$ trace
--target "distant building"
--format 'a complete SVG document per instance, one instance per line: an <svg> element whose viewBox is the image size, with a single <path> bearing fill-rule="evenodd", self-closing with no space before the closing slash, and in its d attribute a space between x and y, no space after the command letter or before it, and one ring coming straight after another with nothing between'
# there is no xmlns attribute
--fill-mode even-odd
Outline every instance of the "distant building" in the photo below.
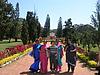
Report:
<svg viewBox="0 0 100 75"><path fill-rule="evenodd" d="M55 36L55 34L56 33L52 32L51 31L50 36Z"/></svg>
<svg viewBox="0 0 100 75"><path fill-rule="evenodd" d="M50 35L50 39L55 39L56 37L54 32L51 32Z"/></svg>

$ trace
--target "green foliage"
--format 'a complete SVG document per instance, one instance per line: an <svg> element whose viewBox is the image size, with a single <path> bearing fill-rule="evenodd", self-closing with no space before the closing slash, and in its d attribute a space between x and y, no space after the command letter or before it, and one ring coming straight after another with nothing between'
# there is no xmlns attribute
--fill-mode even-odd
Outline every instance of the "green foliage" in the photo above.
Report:
<svg viewBox="0 0 100 75"><path fill-rule="evenodd" d="M14 25L14 30L15 34L14 35L15 41L16 43L19 36L20 32L21 34L21 28L20 30L21 26L19 23L19 3L17 3L16 6L15 11L14 9L15 14L14 12L15 16Z"/></svg>
<svg viewBox="0 0 100 75"><path fill-rule="evenodd" d="M83 25L78 28L78 32L81 34L80 37L80 43L84 45L83 46L89 45L88 46L88 50L90 50L90 44L95 44L94 39L95 37L94 36L95 32L94 34L95 30L96 32L95 28L90 25L86 24L88 25Z"/></svg>
<svg viewBox="0 0 100 75"><path fill-rule="evenodd" d="M29 38L29 43L31 41L33 36L35 35L34 30L35 32L34 28L35 30L34 21L33 12L29 12L29 10L27 13L26 20L28 24L28 28Z"/></svg>
<svg viewBox="0 0 100 75"><path fill-rule="evenodd" d="M16 38L16 39L20 36L21 30L21 25L19 23L19 3L16 4L16 6L15 10L12 4L7 2L7 0L0 0L0 40L3 40L4 38L9 39L9 43L11 39L12 38Z"/></svg>
<svg viewBox="0 0 100 75"><path fill-rule="evenodd" d="M44 28L43 29L42 35L43 37L47 37L49 35L50 29L50 18L48 13L47 16Z"/></svg>
<svg viewBox="0 0 100 75"><path fill-rule="evenodd" d="M36 21L37 31L37 37L35 38L39 38L41 35L41 25L39 21L38 22L38 17L36 17Z"/></svg>
<svg viewBox="0 0 100 75"><path fill-rule="evenodd" d="M65 28L63 30L63 36L67 39L65 40L69 39L74 43L75 43L79 40L78 37L79 34L77 30L78 27L76 25L72 25L71 18L69 18L68 21L65 21L65 26L64 24Z"/></svg>
<svg viewBox="0 0 100 75"><path fill-rule="evenodd" d="M19 3L17 2L15 10L16 14L16 18L18 21L19 17Z"/></svg>
<svg viewBox="0 0 100 75"><path fill-rule="evenodd" d="M87 62L89 67L95 68L96 66L97 68L97 62L96 62L92 60L91 60Z"/></svg>
<svg viewBox="0 0 100 75"><path fill-rule="evenodd" d="M97 59L97 52L91 51L89 52L88 53L88 57L91 59L89 60L93 60L96 61Z"/></svg>
<svg viewBox="0 0 100 75"><path fill-rule="evenodd" d="M81 61L86 63L90 68L93 68L97 66L97 62L93 61L95 60L89 60L91 59L87 56L86 56L83 54L77 52L78 57Z"/></svg>
<svg viewBox="0 0 100 75"><path fill-rule="evenodd" d="M59 19L57 31L56 36L60 38L61 36L62 38L62 18L60 17Z"/></svg>
<svg viewBox="0 0 100 75"><path fill-rule="evenodd" d="M0 0L0 40L3 40L3 38L5 34L7 31L6 31L7 28L9 30L11 29L8 27L10 22L12 22L12 19L11 19L11 13L12 13L13 7L11 3L7 3L7 0ZM9 29L8 28L9 28ZM8 31L9 32L9 31Z"/></svg>
<svg viewBox="0 0 100 75"><path fill-rule="evenodd" d="M92 23L97 30L96 34L95 32L96 37L95 41L98 46L99 50L100 48L100 38L99 40L100 36L100 2L98 0L96 7L95 17L93 14L91 17Z"/></svg>
<svg viewBox="0 0 100 75"><path fill-rule="evenodd" d="M3 49L11 47L22 44L22 42L19 38L17 43L16 41L15 43L14 39L11 39L10 43L8 43L8 40L6 40L0 41L0 50L5 50Z"/></svg>
<svg viewBox="0 0 100 75"><path fill-rule="evenodd" d="M87 57L83 54L77 53L79 59L81 59L81 61L86 62L89 60L89 57Z"/></svg>
<svg viewBox="0 0 100 75"><path fill-rule="evenodd" d="M21 34L21 39L24 45L27 44L28 38L28 34L27 23L24 19L23 21L23 24Z"/></svg>
<svg viewBox="0 0 100 75"><path fill-rule="evenodd" d="M65 26L64 24L65 28L63 30L63 36L67 38L71 38L71 30L72 24L71 19L71 18L67 20L69 21L65 21Z"/></svg>
<svg viewBox="0 0 100 75"><path fill-rule="evenodd" d="M33 15L33 12L28 11L27 13L26 20L28 24L28 29L29 39L29 43L30 41L34 42L36 38L38 38L40 36L41 28L40 22L38 20L38 15L37 17L35 11Z"/></svg>

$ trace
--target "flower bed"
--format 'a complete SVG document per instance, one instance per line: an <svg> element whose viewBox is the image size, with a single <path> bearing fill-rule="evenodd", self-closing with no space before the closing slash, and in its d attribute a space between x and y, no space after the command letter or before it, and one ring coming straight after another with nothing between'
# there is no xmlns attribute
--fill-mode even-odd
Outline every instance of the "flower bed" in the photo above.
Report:
<svg viewBox="0 0 100 75"><path fill-rule="evenodd" d="M86 56L82 53L77 52L77 55L80 60L81 61L87 64L89 66L87 67L94 68L97 66L97 62L93 60L89 60L91 59L87 56Z"/></svg>
<svg viewBox="0 0 100 75"><path fill-rule="evenodd" d="M77 48L77 52L78 52L85 55L85 56L89 57L90 60L93 60L97 62L98 60L98 52L93 51L89 51L89 52L79 47Z"/></svg>
<svg viewBox="0 0 100 75"><path fill-rule="evenodd" d="M94 68L98 65L97 64L95 61L91 60L87 62L88 66Z"/></svg>
<svg viewBox="0 0 100 75"><path fill-rule="evenodd" d="M6 48L5 50L1 51L0 52L0 60L1 60L8 57L21 52L25 52L24 51L32 46L32 44L28 44L30 45L18 45L14 47L10 48Z"/></svg>
<svg viewBox="0 0 100 75"><path fill-rule="evenodd" d="M0 67L4 66L16 60L30 52L32 49L33 48L29 48L25 50L24 51L10 56L1 60L0 61Z"/></svg>

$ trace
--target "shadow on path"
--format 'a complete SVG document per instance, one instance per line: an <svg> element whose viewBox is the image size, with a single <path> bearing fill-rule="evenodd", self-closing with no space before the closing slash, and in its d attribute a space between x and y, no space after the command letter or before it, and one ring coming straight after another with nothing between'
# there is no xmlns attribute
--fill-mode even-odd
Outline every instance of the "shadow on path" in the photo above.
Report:
<svg viewBox="0 0 100 75"><path fill-rule="evenodd" d="M27 71L25 72L21 72L20 75L25 75L23 74L30 75L53 75L51 74L56 75L73 75L73 73L69 72L57 73L59 72L49 72L45 74L39 73L32 73L31 71Z"/></svg>

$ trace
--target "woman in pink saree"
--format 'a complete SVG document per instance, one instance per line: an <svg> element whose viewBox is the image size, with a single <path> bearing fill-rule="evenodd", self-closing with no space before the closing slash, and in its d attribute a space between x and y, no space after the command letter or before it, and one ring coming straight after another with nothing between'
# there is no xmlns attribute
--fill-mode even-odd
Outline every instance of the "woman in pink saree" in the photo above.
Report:
<svg viewBox="0 0 100 75"><path fill-rule="evenodd" d="M47 42L45 40L42 46L41 45L40 54L40 72L43 73L47 73L47 69L48 61L48 55L47 51L48 53L47 49L47 45L46 47Z"/></svg>

